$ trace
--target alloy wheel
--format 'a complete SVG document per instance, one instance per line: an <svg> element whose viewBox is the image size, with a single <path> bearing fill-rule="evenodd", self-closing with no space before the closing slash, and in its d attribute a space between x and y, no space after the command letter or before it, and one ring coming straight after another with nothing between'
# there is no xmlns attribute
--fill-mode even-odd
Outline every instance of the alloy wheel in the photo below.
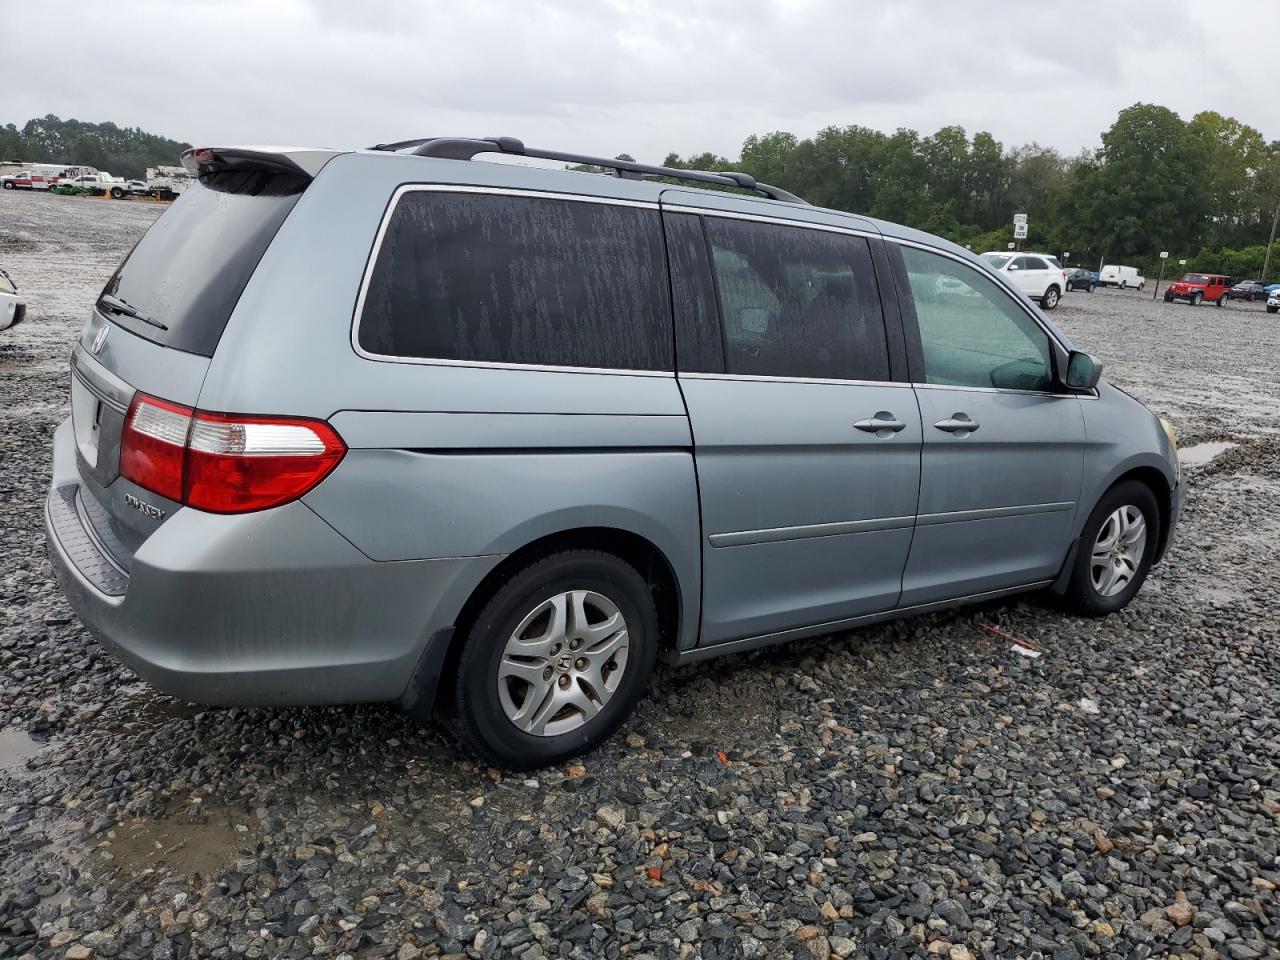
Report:
<svg viewBox="0 0 1280 960"><path fill-rule="evenodd" d="M1092 550L1090 569L1092 585L1100 597L1110 597L1122 592L1136 576L1145 554L1147 527L1144 515L1136 506L1126 505L1112 512L1102 524Z"/></svg>
<svg viewBox="0 0 1280 960"><path fill-rule="evenodd" d="M507 641L498 668L498 696L506 716L519 730L537 736L556 736L576 730L597 715L606 706L618 688L627 667L629 640L626 621L617 605L602 594L588 590L570 590L541 601L525 615Z"/></svg>

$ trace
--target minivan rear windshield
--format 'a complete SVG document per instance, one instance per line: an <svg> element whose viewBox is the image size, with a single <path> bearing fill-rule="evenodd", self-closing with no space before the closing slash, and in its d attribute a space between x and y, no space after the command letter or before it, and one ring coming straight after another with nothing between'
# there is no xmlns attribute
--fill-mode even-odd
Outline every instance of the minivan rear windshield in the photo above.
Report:
<svg viewBox="0 0 1280 960"><path fill-rule="evenodd" d="M203 177L189 186L169 210L156 221L121 264L104 289L98 307L110 320L144 337L170 348L211 357L240 295L273 237L309 182L305 177L259 171L231 171Z"/></svg>

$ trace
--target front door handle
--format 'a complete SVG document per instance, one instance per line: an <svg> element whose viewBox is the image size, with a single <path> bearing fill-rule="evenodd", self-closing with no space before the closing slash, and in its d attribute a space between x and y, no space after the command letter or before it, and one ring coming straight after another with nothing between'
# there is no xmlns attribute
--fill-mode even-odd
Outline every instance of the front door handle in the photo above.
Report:
<svg viewBox="0 0 1280 960"><path fill-rule="evenodd" d="M935 428L962 438L979 429L980 424L973 420L966 413L957 412L950 418L939 421L934 424Z"/></svg>
<svg viewBox="0 0 1280 960"><path fill-rule="evenodd" d="M872 433L881 438L888 438L904 429L907 424L897 419L891 412L879 411L873 417L857 421L852 425L857 429L864 432Z"/></svg>

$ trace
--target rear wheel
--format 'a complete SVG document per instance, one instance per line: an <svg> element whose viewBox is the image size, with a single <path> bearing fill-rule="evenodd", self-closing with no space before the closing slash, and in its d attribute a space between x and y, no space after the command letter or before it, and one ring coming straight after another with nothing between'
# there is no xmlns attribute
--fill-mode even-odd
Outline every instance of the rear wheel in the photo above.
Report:
<svg viewBox="0 0 1280 960"><path fill-rule="evenodd" d="M1052 310L1057 306L1060 298L1060 293L1057 286L1050 286L1042 296L1041 301L1042 308L1046 310Z"/></svg>
<svg viewBox="0 0 1280 960"><path fill-rule="evenodd" d="M1160 537L1160 517L1155 498L1149 487L1139 481L1127 481L1114 487L1103 496L1086 522L1080 538L1071 578L1064 600L1071 609L1087 616L1100 617L1116 611L1127 605L1137 593L1150 570Z"/></svg>
<svg viewBox="0 0 1280 960"><path fill-rule="evenodd" d="M1227 304L1228 296L1224 293L1217 299L1216 303L1219 308L1223 307Z"/></svg>
<svg viewBox="0 0 1280 960"><path fill-rule="evenodd" d="M11 190L15 189L14 184L7 181L3 183L3 189Z"/></svg>
<svg viewBox="0 0 1280 960"><path fill-rule="evenodd" d="M645 690L657 654L658 618L650 586L633 567L612 554L593 550L564 550L535 561L505 580L486 602L466 632L453 686L453 727L461 743L490 762L509 769L531 769L560 762L592 748L612 734L627 717Z"/></svg>
<svg viewBox="0 0 1280 960"><path fill-rule="evenodd" d="M1126 282L1122 280L1118 284L1118 289L1122 290L1126 289Z"/></svg>

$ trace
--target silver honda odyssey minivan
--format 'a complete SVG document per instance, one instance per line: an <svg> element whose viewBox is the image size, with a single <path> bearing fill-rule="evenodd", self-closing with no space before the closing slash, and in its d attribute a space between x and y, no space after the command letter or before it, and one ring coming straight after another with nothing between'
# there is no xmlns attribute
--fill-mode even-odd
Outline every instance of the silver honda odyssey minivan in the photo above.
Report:
<svg viewBox="0 0 1280 960"><path fill-rule="evenodd" d="M197 148L183 157L196 183L150 229L106 283L71 357L71 417L56 430L46 521L50 557L82 622L142 678L178 697L209 704L273 705L397 701L421 716L444 715L467 748L506 768L532 768L573 756L611 735L641 698L657 657L680 663L1023 591L1052 591L1076 612L1099 617L1127 605L1170 543L1182 494L1172 430L1117 387L1002 276L953 243L903 227L813 206L744 174L675 170L525 147L520 141L435 138L361 150ZM493 154L591 165L615 176L475 158Z"/></svg>

